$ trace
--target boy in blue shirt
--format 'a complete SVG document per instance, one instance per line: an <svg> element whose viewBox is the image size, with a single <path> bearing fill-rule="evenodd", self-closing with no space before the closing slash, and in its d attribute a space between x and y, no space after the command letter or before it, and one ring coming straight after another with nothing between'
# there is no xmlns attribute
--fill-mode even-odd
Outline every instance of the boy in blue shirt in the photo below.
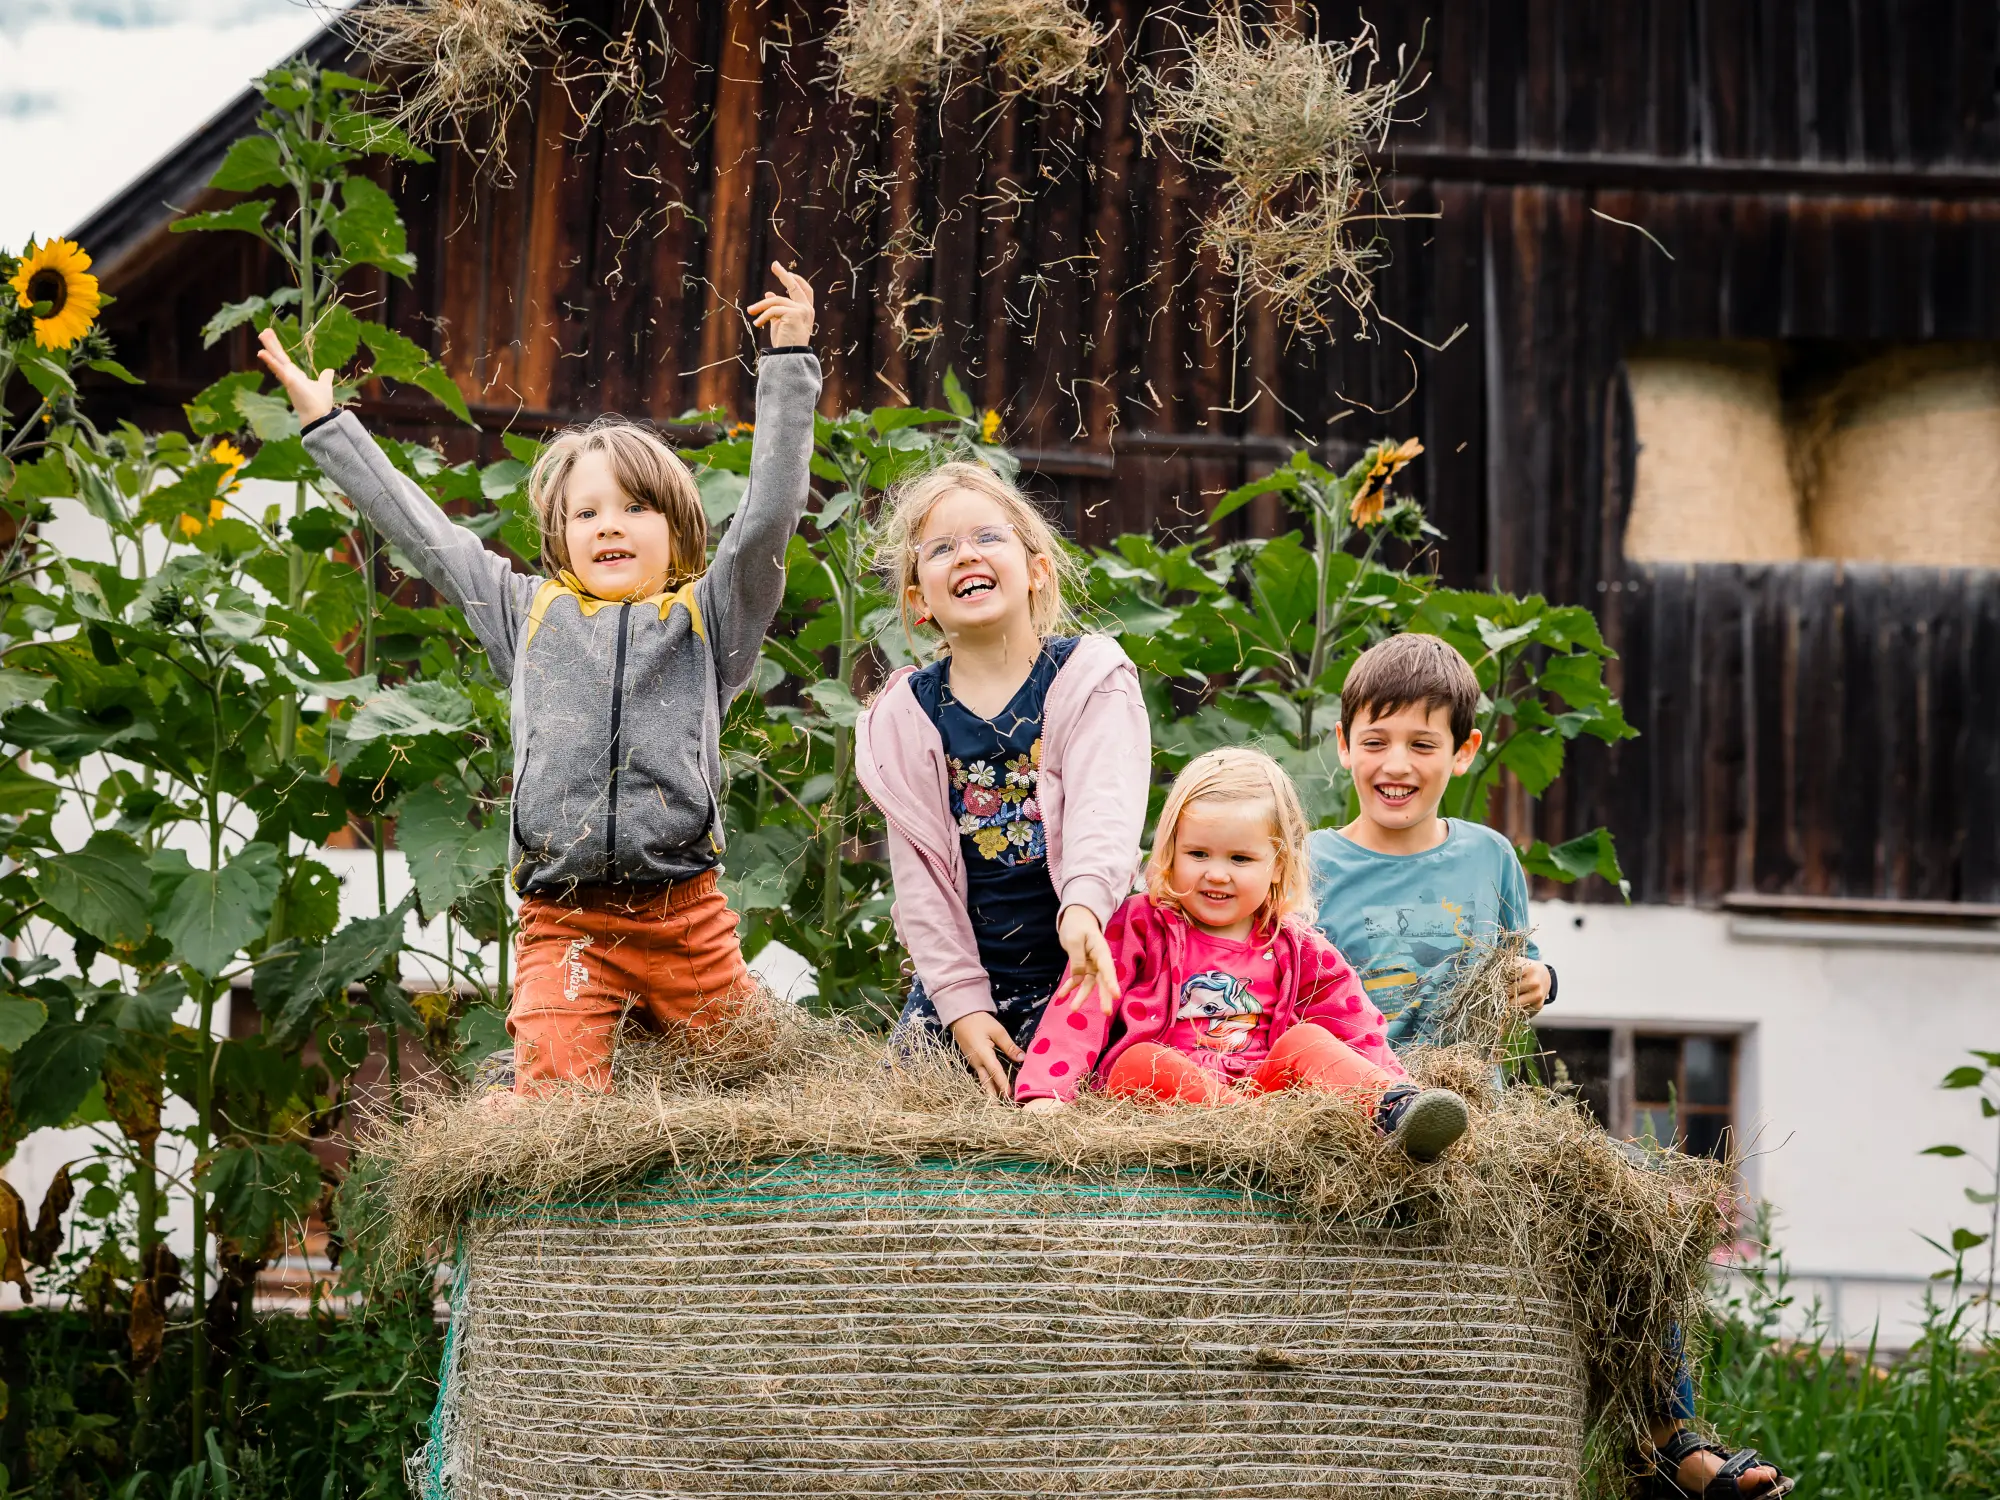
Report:
<svg viewBox="0 0 2000 1500"><path fill-rule="evenodd" d="M1353 967L1369 997L1389 1021L1388 1040L1397 1052L1434 1041L1442 1000L1477 947L1528 930L1528 892L1516 851L1503 834L1482 825L1438 815L1449 780L1468 771L1482 739L1474 724L1480 692L1473 670L1453 647L1435 636L1402 635L1378 644L1358 658L1343 687L1337 739L1340 757L1352 776L1361 814L1344 828L1313 832L1308 844L1318 902L1317 924ZM1555 998L1556 976L1529 938L1515 982L1515 1002L1530 1016Z"/></svg>
<svg viewBox="0 0 2000 1500"><path fill-rule="evenodd" d="M1451 778L1468 772L1482 739L1474 723L1481 694L1474 670L1454 647L1436 637L1406 633L1377 644L1359 657L1342 687L1337 749L1354 782L1360 815L1342 829L1318 829L1308 840L1319 927L1353 967L1370 999L1389 1021L1387 1038L1397 1053L1432 1042L1443 1005L1466 961L1485 943L1528 932L1528 889L1514 848L1504 836L1486 826L1440 816L1438 811ZM1666 1500L1773 1500L1794 1484L1752 1450L1732 1452L1693 1433L1694 1402L1691 1378L1683 1361L1674 1400L1652 1424L1652 1493ZM1514 1001L1530 1017L1556 998L1557 977L1529 937L1517 966Z"/></svg>

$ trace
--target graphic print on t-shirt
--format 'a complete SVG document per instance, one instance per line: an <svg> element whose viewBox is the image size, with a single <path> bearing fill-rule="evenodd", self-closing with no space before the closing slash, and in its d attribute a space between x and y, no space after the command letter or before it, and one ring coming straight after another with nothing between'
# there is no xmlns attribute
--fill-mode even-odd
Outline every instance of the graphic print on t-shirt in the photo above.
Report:
<svg viewBox="0 0 2000 1500"><path fill-rule="evenodd" d="M1407 1009L1421 1008L1423 983L1436 970L1449 974L1448 964L1468 949L1471 939L1465 928L1466 912L1463 904L1439 900L1422 905L1370 906L1363 909L1364 954L1349 954L1365 992L1385 1017L1393 1021Z"/></svg>
<svg viewBox="0 0 2000 1500"><path fill-rule="evenodd" d="M1196 1043L1205 1049L1228 1055L1242 1050L1253 1036L1264 1009L1245 979L1212 968L1190 976L1182 983L1176 1020L1191 1023Z"/></svg>

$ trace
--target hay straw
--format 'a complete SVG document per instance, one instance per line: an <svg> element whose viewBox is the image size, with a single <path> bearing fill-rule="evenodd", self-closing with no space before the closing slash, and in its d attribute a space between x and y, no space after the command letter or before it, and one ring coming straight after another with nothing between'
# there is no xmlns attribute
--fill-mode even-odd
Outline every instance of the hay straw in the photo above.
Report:
<svg viewBox="0 0 2000 1500"><path fill-rule="evenodd" d="M1082 85L1100 73L1095 54L1104 39L1075 0L851 0L827 41L839 90L858 100L885 100L902 93L936 89L948 91L990 53L1009 93L1026 93Z"/></svg>
<svg viewBox="0 0 2000 1500"><path fill-rule="evenodd" d="M1375 223L1404 216L1381 196L1369 153L1382 147L1400 104L1416 91L1406 71L1379 83L1376 31L1368 24L1349 42L1316 41L1296 16L1253 26L1234 5L1223 5L1208 33L1182 46L1177 64L1144 73L1154 101L1141 126L1192 165L1221 173L1226 180L1221 200L1204 221L1203 241L1276 309L1301 329L1327 327L1324 300L1335 294L1367 325L1373 311L1373 276L1385 256Z"/></svg>
<svg viewBox="0 0 2000 1500"><path fill-rule="evenodd" d="M387 71L412 73L394 121L420 143L457 143L479 157L500 160L510 119L529 97L535 54L555 46L557 18L541 0L374 0L344 18L357 51Z"/></svg>
<svg viewBox="0 0 2000 1500"><path fill-rule="evenodd" d="M1728 1171L1718 1163L1667 1153L1643 1163L1604 1134L1573 1099L1528 1086L1496 1091L1489 1051L1473 1046L1436 1049L1411 1059L1419 1082L1456 1088L1473 1107L1470 1136L1433 1166L1413 1165L1342 1099L1293 1090L1229 1108L1160 1108L1088 1095L1060 1113L1033 1115L989 1101L954 1056L924 1052L885 1067L880 1041L786 1007L688 1045L627 1045L613 1094L564 1093L498 1108L468 1098L441 1098L365 1142L361 1175L377 1184L375 1207L388 1241L410 1259L439 1255L473 1215L606 1194L662 1168L690 1181L735 1167L832 1153L910 1167L923 1163L1040 1163L1081 1181L1109 1181L1132 1169L1188 1172L1212 1184L1283 1196L1313 1222L1410 1234L1440 1248L1526 1268L1523 1295L1551 1296L1570 1310L1580 1331L1594 1415L1628 1437L1639 1432L1666 1389L1670 1327L1699 1328L1708 1257L1720 1238Z"/></svg>

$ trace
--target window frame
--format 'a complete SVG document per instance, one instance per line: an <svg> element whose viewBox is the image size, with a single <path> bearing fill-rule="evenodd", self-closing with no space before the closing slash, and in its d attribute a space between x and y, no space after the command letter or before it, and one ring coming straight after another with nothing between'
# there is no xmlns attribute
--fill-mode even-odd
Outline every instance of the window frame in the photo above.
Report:
<svg viewBox="0 0 2000 1500"><path fill-rule="evenodd" d="M1611 1118L1603 1122L1608 1133L1620 1141L1634 1139L1641 1101L1637 1097L1636 1042L1643 1037L1671 1039L1682 1043L1675 1071L1676 1140L1689 1113L1723 1116L1730 1138L1740 1143L1744 1118L1748 1116L1744 1060L1754 1028L1748 1026L1662 1020L1614 1020L1543 1013L1536 1018L1536 1030L1610 1033L1608 1081ZM1686 1096L1686 1041L1694 1037L1729 1041L1728 1106L1690 1105ZM1666 1101L1642 1101L1651 1106Z"/></svg>

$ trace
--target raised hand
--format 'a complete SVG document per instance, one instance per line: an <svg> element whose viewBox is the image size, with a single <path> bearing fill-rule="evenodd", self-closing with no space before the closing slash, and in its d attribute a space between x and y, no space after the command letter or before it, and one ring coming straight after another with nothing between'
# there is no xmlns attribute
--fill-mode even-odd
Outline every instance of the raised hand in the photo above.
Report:
<svg viewBox="0 0 2000 1500"><path fill-rule="evenodd" d="M769 328L772 347L795 347L809 344L815 328L815 295L809 282L774 260L770 269L784 289L782 293L768 293L746 309L755 326Z"/></svg>
<svg viewBox="0 0 2000 1500"><path fill-rule="evenodd" d="M334 407L333 389L336 372L330 369L322 370L315 380L298 367L285 351L275 331L267 328L259 333L260 348L258 357L283 388L301 425L308 424L329 413Z"/></svg>

